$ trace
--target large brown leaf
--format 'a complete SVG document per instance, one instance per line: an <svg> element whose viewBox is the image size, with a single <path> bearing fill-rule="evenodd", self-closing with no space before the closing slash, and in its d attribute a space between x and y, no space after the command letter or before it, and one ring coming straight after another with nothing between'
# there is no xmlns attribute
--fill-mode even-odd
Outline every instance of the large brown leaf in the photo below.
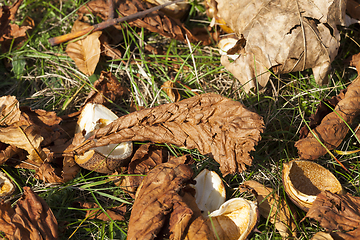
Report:
<svg viewBox="0 0 360 240"><path fill-rule="evenodd" d="M345 24L345 18L346 0L332 0L328 1L320 0L309 1L305 0L262 0L215 0L217 4L217 15L224 20L229 27L236 33L240 40L242 35L246 41L244 51L234 62L230 62L225 54L220 61L243 84L246 91L253 87L265 86L271 74L269 69L276 67L277 73L287 73L312 68L317 84L327 83L327 76L331 63L337 54L340 43L340 34L337 29L336 24Z"/></svg>
<svg viewBox="0 0 360 240"><path fill-rule="evenodd" d="M170 218L170 213L177 207L186 205L182 200L179 192L191 181L193 173L190 166L184 164L187 160L186 156L174 159L173 160L159 165L148 173L138 190L130 217L128 228L127 240L140 239L154 239L156 235L160 232L164 225L166 220ZM191 209L186 215L190 215L187 220L191 219Z"/></svg>
<svg viewBox="0 0 360 240"><path fill-rule="evenodd" d="M154 108L139 111L131 113L116 120L107 126L96 131L92 140L85 142L75 150L80 154L91 148L99 146L127 141L148 141L166 143L172 144L190 149L196 148L203 154L211 154L216 161L220 163L220 169L224 175L231 173L241 172L246 169L246 165L251 165L252 159L249 153L260 139L260 134L263 130L264 124L261 116L246 109L240 102L234 101L217 94L211 93L193 97L179 102L162 105Z"/></svg>
<svg viewBox="0 0 360 240"><path fill-rule="evenodd" d="M360 78L358 77L348 87L345 92L345 95L342 100L338 102L333 112L329 113L322 119L321 124L312 130L319 140L316 139L314 135L310 133L306 138L301 139L295 143L301 158L314 160L327 153L326 149L320 144L319 139L330 151L338 147L350 129L347 125L351 125L360 112Z"/></svg>
<svg viewBox="0 0 360 240"><path fill-rule="evenodd" d="M151 169L167 160L167 153L163 147L158 147L149 143L147 144L141 145L139 149L137 149L128 166L128 174L130 175L125 175L121 185L123 187L131 194L136 192L136 190L141 183L144 177L140 175L146 175Z"/></svg>
<svg viewBox="0 0 360 240"><path fill-rule="evenodd" d="M17 202L15 207L11 208L11 203L0 203L0 231L4 232L8 239L18 239L49 240L58 239L58 227L56 219L51 210L43 199L38 196L28 187L24 187L24 194L21 199Z"/></svg>
<svg viewBox="0 0 360 240"><path fill-rule="evenodd" d="M92 75L94 72L100 57L100 42L99 38L102 33L101 31L96 31L81 39L77 41L69 43L66 48L66 52L69 56L75 63L79 70L88 76ZM74 32L82 30L90 26L90 24L87 24L78 20L74 24L71 32Z"/></svg>
<svg viewBox="0 0 360 240"><path fill-rule="evenodd" d="M353 240L360 239L360 198L353 196L349 194L343 195L334 194L330 192L326 191L327 192L321 192L317 197L312 206L307 213L306 217L312 218L319 221L320 226L331 232L332 237L335 239Z"/></svg>
<svg viewBox="0 0 360 240"><path fill-rule="evenodd" d="M278 194L275 193L273 189L265 186L255 181L250 180L245 182L239 187L240 191L248 190L254 193L257 199L259 206L260 214L271 222L279 232L283 239L293 239L296 235L296 222L297 216L296 211L293 205L285 200L284 198L280 198Z"/></svg>

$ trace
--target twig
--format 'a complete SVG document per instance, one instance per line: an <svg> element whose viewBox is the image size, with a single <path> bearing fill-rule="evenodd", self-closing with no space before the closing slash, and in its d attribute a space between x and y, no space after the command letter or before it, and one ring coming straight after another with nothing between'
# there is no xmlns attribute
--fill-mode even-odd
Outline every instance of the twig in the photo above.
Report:
<svg viewBox="0 0 360 240"><path fill-rule="evenodd" d="M143 17L148 14L161 9L169 5L180 2L185 0L177 0L170 2L148 9L128 16L113 19L109 19L101 23L92 26L77 32L67 34L49 39L49 41L52 46L57 45L64 42L92 33L92 32L101 30L113 25L126 21L134 20L138 18Z"/></svg>

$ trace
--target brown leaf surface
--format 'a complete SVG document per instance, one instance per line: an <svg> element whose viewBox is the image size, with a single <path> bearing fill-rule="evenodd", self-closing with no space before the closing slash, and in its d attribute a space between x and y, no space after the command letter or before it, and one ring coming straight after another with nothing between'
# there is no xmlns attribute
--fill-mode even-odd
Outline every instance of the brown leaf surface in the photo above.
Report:
<svg viewBox="0 0 360 240"><path fill-rule="evenodd" d="M131 113L116 120L107 126L96 131L95 132L92 140L86 142L75 150L81 154L91 148L99 146L127 141L148 141L172 144L189 149L197 148L202 154L211 154L219 164L223 175L240 172L246 169L246 165L251 165L252 159L249 152L253 150L255 145L260 139L260 134L263 130L264 123L261 117L257 114L248 110L240 103L213 93L210 93L197 96L174 103L167 104L152 108Z"/></svg>
<svg viewBox="0 0 360 240"><path fill-rule="evenodd" d="M109 72L106 72L102 71L100 76L98 80L94 82L94 87L88 95L83 105L85 106L86 104L90 102L96 104L105 104L109 102L110 101L114 102L125 95L129 93L128 89L122 86L116 77Z"/></svg>
<svg viewBox="0 0 360 240"><path fill-rule="evenodd" d="M0 126L2 127L11 125L19 121L20 120L21 112L19 108L19 103L17 99L13 96L4 96L0 98Z"/></svg>
<svg viewBox="0 0 360 240"><path fill-rule="evenodd" d="M46 154L45 154L40 147L41 141L42 143L43 137L39 133L39 129L34 125L32 126L26 126L12 127L0 128L0 138L3 143L9 144L25 150L28 152L28 159L37 163L41 165L46 158Z"/></svg>
<svg viewBox="0 0 360 240"><path fill-rule="evenodd" d="M295 239L296 235L296 221L297 216L295 208L291 204L291 203L280 197L275 193L273 189L265 186L255 181L250 180L243 183L239 188L241 192L245 191L249 191L254 193L257 199L259 206L260 214L271 222L279 232L283 239Z"/></svg>
<svg viewBox="0 0 360 240"><path fill-rule="evenodd" d="M186 34L191 43L197 41L197 40L185 26L177 20L174 19L166 15L160 11L156 11L149 14L142 18L136 19L128 23L132 26L142 27L152 32L158 33L166 37L172 38L177 40L185 42L186 40ZM143 11L154 6L147 2L140 0L119 0L116 7L117 11L120 15L125 17L138 12ZM90 11L95 15L99 16L104 20L108 19L108 3L104 0L94 0L85 5L78 10L78 13L82 14L86 14Z"/></svg>
<svg viewBox="0 0 360 240"><path fill-rule="evenodd" d="M360 78L358 77L348 86L345 92L345 95L342 100L338 102L333 112L329 113L322 119L321 124L312 130L324 145L330 150L332 150L339 146L350 129L347 125L351 125L360 112ZM327 153L326 150L312 134L310 134L305 138L301 139L295 143L295 147L298 149L299 155L302 159L309 159L314 160Z"/></svg>
<svg viewBox="0 0 360 240"><path fill-rule="evenodd" d="M7 238L12 239L20 239L49 240L58 239L58 227L56 219L51 210L43 199L39 197L28 187L24 187L24 194L20 200L16 204L15 209L11 208L10 203L0 203L0 230L4 232Z"/></svg>
<svg viewBox="0 0 360 240"><path fill-rule="evenodd" d="M145 175L152 169L156 166L168 160L167 151L162 147L156 146L149 143L142 145L137 149L128 166L128 174L131 174L125 176L121 186L126 188L127 191L131 193L135 193L137 188L141 183L144 177L145 176L130 176L133 175Z"/></svg>
<svg viewBox="0 0 360 240"><path fill-rule="evenodd" d="M327 191L319 194L311 207L306 215L306 217L312 218L318 221L321 227L322 227L329 231L334 239L342 239L351 240L360 239L360 198L353 196L349 194L343 195L334 194Z"/></svg>
<svg viewBox="0 0 360 240"><path fill-rule="evenodd" d="M309 119L310 119L309 125L310 129L313 129L318 126L327 114L331 113L338 103L345 97L346 89L340 91L339 95L335 96L330 99L326 99L322 100L318 106L316 111L315 114L312 114ZM300 129L299 134L299 138L301 139L307 137L310 131L308 127L304 126Z"/></svg>
<svg viewBox="0 0 360 240"><path fill-rule="evenodd" d="M66 48L66 52L69 56L75 63L79 70L88 76L91 76L94 72L100 57L100 43L99 38L102 33L101 31L96 31L77 41L69 43ZM91 25L77 20L74 24L71 32L74 32L82 30L90 26Z"/></svg>
<svg viewBox="0 0 360 240"><path fill-rule="evenodd" d="M19 45L27 38L26 31L33 28L34 24L32 20L25 19L23 22L23 26L19 26L15 24L11 23L11 21L15 20L15 16L19 8L23 1L24 0L16 0L11 7L4 5L0 7L0 43L2 52L7 52L11 44L13 48Z"/></svg>
<svg viewBox="0 0 360 240"><path fill-rule="evenodd" d="M191 181L193 173L190 166L183 164L188 160L186 155L159 165L148 173L138 190L132 210L128 227L128 232L127 239L130 240L137 239L141 240L148 239L154 239L156 235L160 232L167 219L169 219L170 214L177 205L183 206L184 204L179 194L180 191Z"/></svg>
<svg viewBox="0 0 360 240"><path fill-rule="evenodd" d="M226 55L221 56L221 63L243 84L246 91L258 85L264 88L271 74L268 70L276 66L279 73L287 73L312 68L315 80L319 84L327 83L327 76L331 63L337 54L340 44L340 34L335 26L339 24L345 25L345 18L346 0L332 0L328 1L316 0L312 1L298 0L295 5L292 0L277 1L273 0L263 0L259 1L251 0L216 0L217 6L217 13L236 34L240 39L241 33L246 40L245 53L240 55L234 62L230 62Z"/></svg>
<svg viewBox="0 0 360 240"><path fill-rule="evenodd" d="M90 219L95 219L105 221L110 221L110 220L106 214L101 210L98 204L89 202L79 202L75 203L75 206L78 207L85 209L94 209L95 207L95 210L87 210L85 218ZM123 221L125 220L124 216L126 212L126 205L120 205L120 206L109 208L105 210L112 220L116 221Z"/></svg>

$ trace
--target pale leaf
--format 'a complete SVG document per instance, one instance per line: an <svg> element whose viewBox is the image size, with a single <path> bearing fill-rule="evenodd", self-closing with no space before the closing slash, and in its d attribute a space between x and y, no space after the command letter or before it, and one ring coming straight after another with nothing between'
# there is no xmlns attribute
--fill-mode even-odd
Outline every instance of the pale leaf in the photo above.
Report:
<svg viewBox="0 0 360 240"><path fill-rule="evenodd" d="M0 136L1 142L12 145L27 151L29 155L28 158L33 161L37 163L41 163L46 159L46 154L41 150L40 144L43 140L43 137L39 133L35 126L23 126L19 127L14 127L0 128Z"/></svg>
<svg viewBox="0 0 360 240"><path fill-rule="evenodd" d="M95 70L100 57L100 42L99 38L102 33L100 30L96 32L92 33L87 36L86 37L75 42L69 43L67 46L66 51L70 58L74 60L75 63L79 70L88 76L92 75ZM73 29L81 30L87 27L85 24L80 22L79 20L74 23ZM83 28L75 26L78 24L82 24Z"/></svg>

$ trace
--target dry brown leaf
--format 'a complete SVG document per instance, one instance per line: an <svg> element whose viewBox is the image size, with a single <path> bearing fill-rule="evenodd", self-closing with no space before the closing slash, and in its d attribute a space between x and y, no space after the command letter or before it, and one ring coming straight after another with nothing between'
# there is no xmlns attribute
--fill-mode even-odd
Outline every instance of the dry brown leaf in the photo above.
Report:
<svg viewBox="0 0 360 240"><path fill-rule="evenodd" d="M217 13L236 34L239 38L242 34L246 40L245 53L239 56L234 62L230 62L225 54L221 58L221 63L243 84L246 91L258 86L264 87L270 76L270 69L276 66L279 73L287 73L312 68L315 80L319 85L327 83L327 76L331 64L338 52L340 37L336 24L345 25L345 18L346 0L333 0L329 1L317 0L312 1L302 0L293 1L289 0L263 0L259 1L251 0L217 0Z"/></svg>
<svg viewBox="0 0 360 240"><path fill-rule="evenodd" d="M175 85L173 81L166 81L161 87L161 89L165 91L165 92L169 97L172 102L178 102L180 99L180 95L177 89L175 89Z"/></svg>
<svg viewBox="0 0 360 240"><path fill-rule="evenodd" d="M75 63L79 70L88 76L91 76L95 70L100 57L100 42L99 38L102 33L101 31L96 31L77 41L69 43L66 48L66 52L69 56ZM71 32L74 32L82 30L91 25L84 23L77 19L74 24Z"/></svg>
<svg viewBox="0 0 360 240"><path fill-rule="evenodd" d="M311 207L305 217L313 218L319 222L320 226L328 230L334 239L338 239L355 240L360 238L360 198L353 196L349 194L343 195L334 194L326 191L319 194Z"/></svg>
<svg viewBox="0 0 360 240"><path fill-rule="evenodd" d="M19 121L20 120L21 112L19 108L19 103L15 96L4 96L0 98L0 126L2 127L11 125Z"/></svg>
<svg viewBox="0 0 360 240"><path fill-rule="evenodd" d="M24 0L16 0L11 7L4 5L0 7L0 43L2 52L7 52L10 46L14 48L22 44L27 37L26 32L34 27L34 22L29 18L24 20L22 27L9 22L15 20L15 15L23 1Z"/></svg>
<svg viewBox="0 0 360 240"><path fill-rule="evenodd" d="M265 186L255 181L250 180L245 182L239 187L240 191L250 191L254 193L257 199L259 206L260 214L271 222L279 232L283 239L295 239L296 235L296 221L297 215L295 209L291 203L280 197L275 193L273 189Z"/></svg>
<svg viewBox="0 0 360 240"><path fill-rule="evenodd" d="M147 30L158 33L166 37L172 38L181 41L185 42L187 36L190 42L196 42L197 40L185 26L177 20L167 16L163 12L159 11L155 11L147 15L142 18L139 18L129 22L129 25L147 29ZM119 0L116 7L117 11L121 16L125 17L138 12L143 11L154 6L147 2L140 0ZM109 12L108 11L108 3L104 0L94 0L85 5L78 10L79 14L88 14L90 10L92 14L99 16L104 20L108 19Z"/></svg>
<svg viewBox="0 0 360 240"><path fill-rule="evenodd" d="M39 129L34 125L32 126L26 126L12 127L0 128L0 136L1 142L12 145L25 150L28 152L28 159L37 163L41 165L46 158L46 154L42 150L40 146L41 142L43 141L43 137L39 133Z"/></svg>
<svg viewBox="0 0 360 240"><path fill-rule="evenodd" d="M129 221L127 240L140 239L153 239L160 231L174 209L174 206L180 205L184 205L179 193L186 185L186 184L191 182L193 173L190 166L183 164L188 160L186 155L182 157L176 158L171 161L159 165L148 173L138 190Z"/></svg>
<svg viewBox="0 0 360 240"><path fill-rule="evenodd" d="M20 239L49 240L58 239L58 227L56 219L51 210L43 199L39 197L28 187L24 187L24 194L13 209L10 203L0 203L0 231L4 232L8 239Z"/></svg>
<svg viewBox="0 0 360 240"><path fill-rule="evenodd" d="M121 117L110 124L96 131L89 141L85 142L81 146L77 147L76 151L81 154L91 148L106 145L112 143L118 143L126 141L148 141L166 143L172 144L190 149L197 148L201 154L211 154L216 161L220 163L220 168L223 175L240 172L246 169L246 165L251 165L252 159L249 153L260 139L260 134L263 130L264 124L261 116L246 109L240 102L234 101L217 94L210 93L197 96L177 102L158 106L154 108L141 110Z"/></svg>
<svg viewBox="0 0 360 240"><path fill-rule="evenodd" d="M90 102L96 104L104 104L104 105L110 101L114 102L125 95L129 93L128 89L122 86L116 77L109 72L106 72L102 71L100 76L98 80L94 82L94 88L88 95L83 105L87 105L85 104Z"/></svg>
<svg viewBox="0 0 360 240"><path fill-rule="evenodd" d="M131 174L125 176L123 181L121 184L122 187L126 188L126 190L132 194L136 192L137 187L140 185L144 177L139 175L145 175L152 169L159 164L160 164L168 160L167 151L162 147L157 146L146 143L148 144L141 145L139 149L137 149L128 166L128 174ZM133 176L137 175L139 176Z"/></svg>
<svg viewBox="0 0 360 240"><path fill-rule="evenodd" d="M109 217L102 211L98 204L89 202L78 202L74 204L76 208L77 207L85 209L94 209L95 207L95 210L90 210L86 212L86 214L85 218L88 219L95 219L105 221L110 221ZM119 205L121 206L112 207L105 210L106 212L110 217L113 221L123 221L125 220L124 216L126 212L126 205Z"/></svg>
<svg viewBox="0 0 360 240"><path fill-rule="evenodd" d="M334 111L328 114L322 119L321 124L316 127L312 131L323 144L330 150L335 149L343 140L349 130L348 125L351 125L353 121L360 113L360 79L358 76L346 89L344 98L340 101L338 103L334 109ZM321 144L314 136L313 134L309 134L306 138L301 139L295 143L295 147L298 149L299 155L302 159L309 159L314 160L327 153L326 149Z"/></svg>

